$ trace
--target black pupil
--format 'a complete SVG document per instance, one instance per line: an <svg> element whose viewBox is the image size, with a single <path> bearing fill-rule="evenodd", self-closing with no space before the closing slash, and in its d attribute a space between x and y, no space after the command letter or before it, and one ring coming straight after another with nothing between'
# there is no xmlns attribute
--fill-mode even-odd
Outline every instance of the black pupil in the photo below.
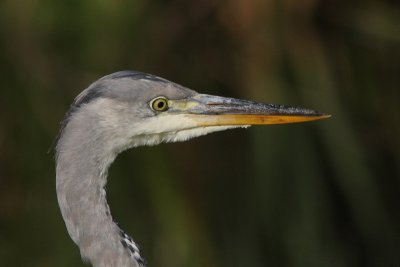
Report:
<svg viewBox="0 0 400 267"><path fill-rule="evenodd" d="M157 103L157 107L160 109L164 108L165 104L164 101L160 101Z"/></svg>

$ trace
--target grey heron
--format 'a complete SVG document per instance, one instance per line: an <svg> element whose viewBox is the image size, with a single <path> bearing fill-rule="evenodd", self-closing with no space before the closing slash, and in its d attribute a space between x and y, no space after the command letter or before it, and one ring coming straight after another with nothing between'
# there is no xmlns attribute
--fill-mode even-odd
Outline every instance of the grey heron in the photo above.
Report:
<svg viewBox="0 0 400 267"><path fill-rule="evenodd" d="M272 104L265 104L244 100L201 94L165 79L153 75L132 71L122 71L104 77L95 82L76 97L65 117L58 136L56 148L56 189L59 206L69 234L73 241L78 245L82 257L96 267L143 267L147 264L138 246L132 238L120 229L112 217L106 198L105 186L107 182L107 172L110 165L119 153L129 148L146 145L154 145L164 142L176 142L218 131L253 125L290 123L322 119L330 116L313 110Z"/></svg>

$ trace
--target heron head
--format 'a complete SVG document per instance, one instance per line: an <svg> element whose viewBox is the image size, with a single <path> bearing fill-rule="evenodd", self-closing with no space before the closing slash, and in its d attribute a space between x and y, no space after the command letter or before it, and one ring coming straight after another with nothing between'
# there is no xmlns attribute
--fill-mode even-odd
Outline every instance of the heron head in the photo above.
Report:
<svg viewBox="0 0 400 267"><path fill-rule="evenodd" d="M64 125L76 123L83 124L87 127L69 127L67 128L85 129L103 142L110 140L114 142L119 151L133 146L157 144L161 142L168 142L183 141L198 136L213 132L232 128L263 124L278 124L300 122L322 119L330 116L309 109L297 108L280 105L259 103L245 100L201 94L172 82L152 75L137 72L123 71L106 76L92 84L76 98L65 121Z"/></svg>

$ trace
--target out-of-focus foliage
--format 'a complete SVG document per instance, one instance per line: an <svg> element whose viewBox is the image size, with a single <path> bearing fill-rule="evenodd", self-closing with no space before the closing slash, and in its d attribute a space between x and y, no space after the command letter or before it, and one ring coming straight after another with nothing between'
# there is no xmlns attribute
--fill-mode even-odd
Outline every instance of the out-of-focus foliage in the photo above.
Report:
<svg viewBox="0 0 400 267"><path fill-rule="evenodd" d="M215 134L179 144L171 144L125 152L111 168L108 195L114 215L122 227L140 243L151 266L176 267L191 266L228 267L253 266L400 266L400 111L400 7L397 1L338 1L328 0L282 1L240 0L218 1L140 1L134 0L98 1L2 0L0 7L0 266L83 266L77 248L69 238L57 206L53 155L46 153L55 137L61 120L73 98L90 83L105 74L124 69L134 69L159 75L204 93L247 98L260 101L305 106L333 114L332 118L326 121L284 126L258 127Z"/></svg>

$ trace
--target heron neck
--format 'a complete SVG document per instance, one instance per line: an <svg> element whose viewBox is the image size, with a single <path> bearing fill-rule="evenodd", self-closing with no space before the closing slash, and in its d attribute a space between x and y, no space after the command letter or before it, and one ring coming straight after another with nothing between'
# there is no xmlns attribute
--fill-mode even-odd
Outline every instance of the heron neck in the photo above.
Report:
<svg viewBox="0 0 400 267"><path fill-rule="evenodd" d="M74 242L79 246L82 257L88 259L95 267L110 266L139 266L138 262L133 257L133 253L127 249L124 234L113 220L106 198L105 186L107 181L107 171L109 166L116 156L105 146L94 146L84 142L88 140L67 131L58 142L57 149L56 180L57 196L62 215L66 224L67 229Z"/></svg>

